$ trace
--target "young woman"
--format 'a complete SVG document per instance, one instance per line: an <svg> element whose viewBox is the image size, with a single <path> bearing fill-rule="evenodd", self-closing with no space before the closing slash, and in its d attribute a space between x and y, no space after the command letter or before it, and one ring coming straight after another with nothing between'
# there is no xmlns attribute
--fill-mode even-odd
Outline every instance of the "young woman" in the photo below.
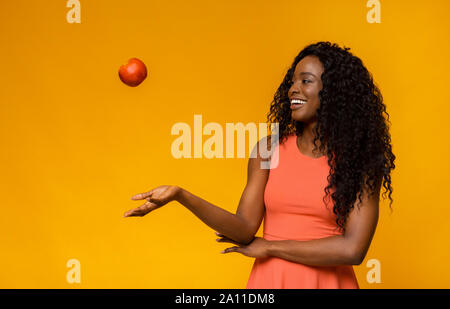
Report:
<svg viewBox="0 0 450 309"><path fill-rule="evenodd" d="M270 135L265 142L272 147L271 169L261 168L263 160L261 154L249 159L247 183L235 214L228 212L177 186L160 186L147 192L135 195L131 199L148 201L140 207L127 211L124 216L143 216L171 201L178 201L214 230L219 237L218 241L236 244L222 253L236 252L251 257L256 258L246 288L359 288L352 266L361 264L368 250L377 225L380 189L383 181L392 205L391 170L395 168L389 132L383 113L388 116L380 91L374 84L372 76L359 58L351 54L346 47L342 48L329 42L319 42L305 47L296 57L275 95L267 118L269 123L279 123L278 143L273 143L274 138ZM254 237L264 217L264 238ZM255 146L257 150L262 140Z"/></svg>

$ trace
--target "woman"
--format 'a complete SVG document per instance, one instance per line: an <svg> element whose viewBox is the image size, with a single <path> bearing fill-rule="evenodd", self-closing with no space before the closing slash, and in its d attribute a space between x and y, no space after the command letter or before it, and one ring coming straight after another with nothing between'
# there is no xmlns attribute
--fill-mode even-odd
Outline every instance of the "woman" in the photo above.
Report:
<svg viewBox="0 0 450 309"><path fill-rule="evenodd" d="M378 219L379 195L383 179L392 204L390 171L395 168L388 129L382 112L388 115L380 92L361 60L349 52L349 48L342 48L329 42L320 42L307 46L298 54L275 95L268 116L268 123L279 123L279 143L273 144L273 137L265 141L273 149L270 170L261 168L263 160L261 154L249 159L247 183L235 214L215 206L178 186L160 186L148 192L132 196L134 200L148 200L144 205L126 212L124 216L142 216L172 201L178 201L214 230L218 231L219 241L236 244L222 253L236 252L256 258L246 288L359 288L352 265L359 265L364 259L375 231ZM255 237L264 216L264 238ZM330 195L332 199L332 208L328 202ZM254 149L259 149L260 140Z"/></svg>

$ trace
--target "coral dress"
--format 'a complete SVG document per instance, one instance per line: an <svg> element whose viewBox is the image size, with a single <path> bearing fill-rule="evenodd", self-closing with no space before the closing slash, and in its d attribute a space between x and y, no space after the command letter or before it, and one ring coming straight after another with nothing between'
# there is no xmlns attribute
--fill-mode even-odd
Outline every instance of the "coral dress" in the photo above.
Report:
<svg viewBox="0 0 450 309"><path fill-rule="evenodd" d="M291 240L306 241L341 234L338 229L332 209L331 197L324 202L325 188L328 184L327 177L329 173L328 158L324 156L317 158L313 158L301 153L297 146L296 134L289 136L282 144L278 145L278 152L274 151L269 175L264 194L265 212L263 232L265 240ZM328 289L341 288L348 289L359 288L357 280L351 265L330 266L311 266L293 262L275 257L255 258L246 289L253 289ZM334 187L329 192L334 193Z"/></svg>

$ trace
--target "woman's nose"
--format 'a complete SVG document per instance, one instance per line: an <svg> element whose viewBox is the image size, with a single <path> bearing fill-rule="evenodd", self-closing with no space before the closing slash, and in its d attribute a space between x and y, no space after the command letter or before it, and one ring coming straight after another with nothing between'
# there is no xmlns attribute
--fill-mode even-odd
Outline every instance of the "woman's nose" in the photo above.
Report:
<svg viewBox="0 0 450 309"><path fill-rule="evenodd" d="M289 90L289 93L293 94L294 92L298 93L299 92L299 88L300 88L299 84L294 82L294 84L293 82Z"/></svg>
<svg viewBox="0 0 450 309"><path fill-rule="evenodd" d="M292 87L290 88L288 93L290 96L297 95L300 93L300 90L294 86L290 86Z"/></svg>

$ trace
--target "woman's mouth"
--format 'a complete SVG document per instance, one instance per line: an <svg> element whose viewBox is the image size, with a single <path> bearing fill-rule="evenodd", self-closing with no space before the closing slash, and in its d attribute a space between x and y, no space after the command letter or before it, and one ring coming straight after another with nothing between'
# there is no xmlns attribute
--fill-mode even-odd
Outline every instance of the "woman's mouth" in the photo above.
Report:
<svg viewBox="0 0 450 309"><path fill-rule="evenodd" d="M304 106L306 103L306 101L298 99L292 99L291 102L290 108L291 110L295 110L300 108Z"/></svg>

